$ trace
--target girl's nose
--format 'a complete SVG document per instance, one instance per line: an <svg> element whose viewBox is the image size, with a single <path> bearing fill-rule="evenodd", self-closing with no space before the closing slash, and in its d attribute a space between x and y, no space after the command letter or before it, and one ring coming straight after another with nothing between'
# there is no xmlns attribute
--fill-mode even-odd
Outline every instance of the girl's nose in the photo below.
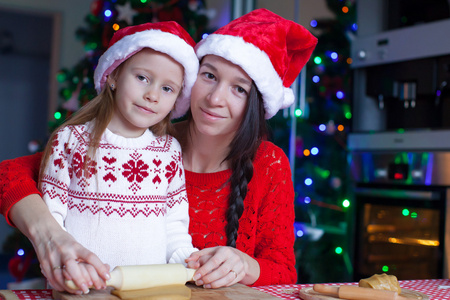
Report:
<svg viewBox="0 0 450 300"><path fill-rule="evenodd" d="M154 86L150 86L146 91L144 97L147 101L154 102L158 102L159 98L159 90L158 88Z"/></svg>

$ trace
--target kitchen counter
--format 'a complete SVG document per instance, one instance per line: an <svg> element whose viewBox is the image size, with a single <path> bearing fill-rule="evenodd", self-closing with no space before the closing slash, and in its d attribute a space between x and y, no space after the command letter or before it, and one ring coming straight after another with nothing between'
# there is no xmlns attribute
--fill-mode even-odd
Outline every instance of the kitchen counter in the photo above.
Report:
<svg viewBox="0 0 450 300"><path fill-rule="evenodd" d="M245 289L246 287L240 285L236 285L231 287L214 290L206 290L200 293L208 293L215 290L219 296L214 298L215 300L224 299L236 299L236 293L238 293L238 289L243 289L247 294L243 295L242 299L257 299L259 298L249 298L248 289L265 293L267 297L274 296L283 299L301 299L298 295L298 291L303 288L312 287L313 284L293 284L289 285L281 285L263 286ZM445 286L450 287L450 279L432 279L428 280L409 280L399 281L400 285L402 288L420 292L429 296L431 300L450 300L450 288L445 288ZM52 290L16 290L6 292L13 296L6 299L27 299L52 300ZM203 299L197 297L194 292L191 299ZM339 283L340 285L345 284L357 284L355 283ZM254 293L255 297L257 297L259 293ZM6 291L0 291L0 295L5 292ZM259 299L266 298L265 296Z"/></svg>

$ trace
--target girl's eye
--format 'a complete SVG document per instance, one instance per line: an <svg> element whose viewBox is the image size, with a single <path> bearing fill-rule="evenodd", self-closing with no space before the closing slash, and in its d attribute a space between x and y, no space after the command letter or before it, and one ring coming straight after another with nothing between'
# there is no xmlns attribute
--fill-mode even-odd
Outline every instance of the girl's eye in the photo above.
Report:
<svg viewBox="0 0 450 300"><path fill-rule="evenodd" d="M167 86L162 88L164 92L171 93L175 91L170 87Z"/></svg>
<svg viewBox="0 0 450 300"><path fill-rule="evenodd" d="M146 77L142 75L137 75L137 79L140 81L147 81Z"/></svg>

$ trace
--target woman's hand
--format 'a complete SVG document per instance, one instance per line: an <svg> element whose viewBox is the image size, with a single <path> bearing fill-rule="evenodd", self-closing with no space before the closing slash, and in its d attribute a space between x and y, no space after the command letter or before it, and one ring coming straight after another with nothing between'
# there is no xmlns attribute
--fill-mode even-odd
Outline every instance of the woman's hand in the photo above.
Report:
<svg viewBox="0 0 450 300"><path fill-rule="evenodd" d="M89 286L93 286L98 289L106 287L105 281L109 279L109 266L102 263L97 256L77 242L70 234L63 230L50 213L42 198L37 193L26 197L14 204L10 211L9 215L11 220L20 231L27 236L33 245L40 263L42 272L53 288L59 291L66 291L79 294L89 291ZM80 290L72 290L65 285L65 280L73 280ZM82 262L87 264L78 264Z"/></svg>
<svg viewBox="0 0 450 300"><path fill-rule="evenodd" d="M52 238L46 242L44 241L34 246L39 260L41 264L41 271L47 279L52 287L60 291L64 291L77 294L90 292L88 288L92 286L97 289L102 289L106 288L106 279L109 278L109 266L103 264L97 256L82 246L69 234L65 231L61 229L58 233L53 234ZM65 285L65 280L70 280L74 281L75 285L79 287L79 290L73 290ZM102 277L98 276L102 273Z"/></svg>
<svg viewBox="0 0 450 300"><path fill-rule="evenodd" d="M251 285L259 278L260 270L258 262L247 254L234 248L225 246L208 248L192 253L190 257L186 259L187 267L197 269L194 275L194 278L196 285L203 285L204 288L218 288L232 285L238 282L247 285Z"/></svg>

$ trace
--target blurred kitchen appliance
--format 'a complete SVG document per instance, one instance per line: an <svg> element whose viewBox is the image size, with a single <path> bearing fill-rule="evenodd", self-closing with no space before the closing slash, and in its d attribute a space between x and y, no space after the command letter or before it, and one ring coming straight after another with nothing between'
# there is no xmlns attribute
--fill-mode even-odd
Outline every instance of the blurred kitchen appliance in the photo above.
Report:
<svg viewBox="0 0 450 300"><path fill-rule="evenodd" d="M450 222L447 218L450 201L450 151L392 151L357 151L352 154L351 165L351 173L356 182L354 195L355 199L355 223L354 276L355 280L384 272L395 275L401 280L414 279L441 278L447 273L448 265L445 254L446 248L445 232L450 232Z"/></svg>
<svg viewBox="0 0 450 300"><path fill-rule="evenodd" d="M354 80L353 132L380 132L401 129L450 129L450 50L450 40L447 35L450 30L450 8L447 0L426 1L398 0L394 1L358 1L358 35L353 37L351 51ZM397 24L404 18L404 23Z"/></svg>
<svg viewBox="0 0 450 300"><path fill-rule="evenodd" d="M381 1L358 1L358 35L352 38L352 67L354 71L353 118L351 132L348 137L349 163L354 182L355 221L354 280L384 272L396 275L400 279L440 278L449 276L450 241L450 120L450 40L447 36L450 31L450 9L448 0L427 1L423 0L385 0Z"/></svg>

